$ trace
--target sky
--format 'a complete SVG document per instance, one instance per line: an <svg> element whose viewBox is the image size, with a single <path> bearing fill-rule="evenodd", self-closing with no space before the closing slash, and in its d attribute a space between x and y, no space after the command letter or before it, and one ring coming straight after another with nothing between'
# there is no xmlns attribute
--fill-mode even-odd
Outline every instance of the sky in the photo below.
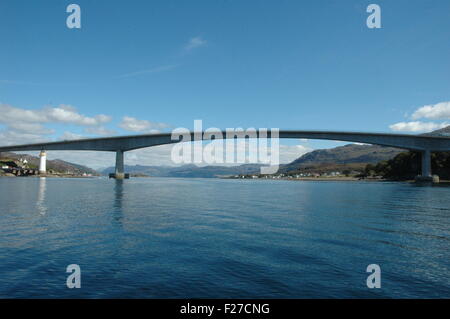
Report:
<svg viewBox="0 0 450 319"><path fill-rule="evenodd" d="M450 1L438 0L361 1L357 0L282 1L230 0L161 1L51 0L46 1L0 0L0 145L7 145L87 137L168 132L179 127L193 128L194 120L203 120L203 128L273 128L303 130L334 130L375 132L422 133L443 127L450 123ZM170 145L126 153L126 164L170 165ZM49 152L49 159L57 157L98 168L114 163L114 154L89 152ZM312 149L342 145L335 141L282 141L281 160L287 162ZM79 5L81 12L81 28L68 28L66 7L73 3ZM377 4L381 10L381 28L367 28L368 4Z"/></svg>

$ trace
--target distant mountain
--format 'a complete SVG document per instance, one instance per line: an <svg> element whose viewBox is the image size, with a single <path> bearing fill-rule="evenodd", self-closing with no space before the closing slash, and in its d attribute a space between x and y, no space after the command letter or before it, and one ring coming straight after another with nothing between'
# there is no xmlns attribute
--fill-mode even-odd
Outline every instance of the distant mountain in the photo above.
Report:
<svg viewBox="0 0 450 319"><path fill-rule="evenodd" d="M407 151L399 154L390 160L377 163L377 165L368 165L365 170L365 174L368 176L374 175L381 176L386 179L395 180L413 180L416 176L421 174L421 156L416 152ZM433 169L433 174L437 175L442 179L446 180L450 179L450 152L440 151L442 152L433 152L431 155L431 166ZM441 129L433 131L429 133L421 134L425 136L431 136L450 137L450 125Z"/></svg>
<svg viewBox="0 0 450 319"><path fill-rule="evenodd" d="M381 160L390 159L402 151L399 149L378 146L350 144L344 146L328 149L315 150L304 155L289 164L280 165L280 172L291 172L300 170L315 171L342 171L346 169L354 170L357 169L362 169L369 163L375 163ZM237 166L207 166L199 167L191 164L177 167L163 166L149 166L139 165L131 166L125 165L125 172L132 174L142 174L155 177L192 177L213 178L238 175L259 174L261 165L257 164L248 164ZM114 172L114 167L109 167L101 171L102 174L107 175Z"/></svg>
<svg viewBox="0 0 450 319"><path fill-rule="evenodd" d="M341 171L347 169L352 170L364 168L368 163L376 163L380 161L391 159L402 151L401 149L372 145L347 144L349 145L336 147L331 149L320 149L307 153L290 163L282 166L280 171L290 173L303 170L312 171L320 171L324 172L337 170Z"/></svg>
<svg viewBox="0 0 450 319"><path fill-rule="evenodd" d="M89 174L96 175L100 175L97 171L85 166L65 161L58 159L54 160L47 160L47 171L51 170L58 173L67 173L81 175L84 173ZM30 168L39 168L39 157L33 156L26 154L18 154L10 152L0 152L0 160L4 160L8 159L13 160L17 162L21 159L26 159Z"/></svg>
<svg viewBox="0 0 450 319"><path fill-rule="evenodd" d="M375 145L369 145L350 144L330 149L322 149L313 151L306 154L288 164L281 167L280 171L291 173L299 171L320 171L324 172L338 170L338 171L349 170L363 170L367 164L375 164L382 161L390 160L405 150L394 148ZM428 133L422 134L428 136L450 136L450 126Z"/></svg>
<svg viewBox="0 0 450 319"><path fill-rule="evenodd" d="M433 131L432 132L423 134L423 135L430 136L437 136L450 137L450 125L446 127Z"/></svg>
<svg viewBox="0 0 450 319"><path fill-rule="evenodd" d="M248 164L236 166L207 166L201 167L191 164L177 167L161 166L147 166L139 165L131 166L125 165L125 172L132 174L143 174L155 177L171 177L214 178L226 176L251 174L259 171L261 165L257 164ZM101 171L102 174L106 175L114 172L114 167L109 167Z"/></svg>

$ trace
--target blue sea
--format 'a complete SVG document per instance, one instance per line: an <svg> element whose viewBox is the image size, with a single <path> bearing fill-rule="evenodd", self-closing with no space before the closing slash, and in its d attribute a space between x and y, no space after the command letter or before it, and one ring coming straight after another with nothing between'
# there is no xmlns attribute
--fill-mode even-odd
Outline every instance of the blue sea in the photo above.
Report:
<svg viewBox="0 0 450 319"><path fill-rule="evenodd" d="M363 182L335 182L207 179L141 178L119 181L99 178L0 178L0 298L450 298L450 186L423 186L412 183ZM81 288L68 289L66 267L72 264L80 265L81 273ZM381 288L368 288L366 281L370 274L366 270L370 264L380 265Z"/></svg>

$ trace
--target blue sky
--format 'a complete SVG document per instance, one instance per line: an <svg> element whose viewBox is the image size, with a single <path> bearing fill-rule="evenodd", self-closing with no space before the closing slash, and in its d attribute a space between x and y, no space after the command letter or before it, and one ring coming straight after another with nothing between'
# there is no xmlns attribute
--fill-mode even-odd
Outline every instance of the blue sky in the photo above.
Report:
<svg viewBox="0 0 450 319"><path fill-rule="evenodd" d="M134 134L180 127L192 128L194 119L202 119L205 127L275 127L283 129L317 129L386 132L395 131L416 133L445 125L450 117L450 1L421 1L324 1L120 1L41 1L1 0L0 7L0 107L6 116L0 122L1 144L67 137ZM69 29L66 25L66 6L76 2L81 8L81 29ZM366 26L367 6L376 2L381 8L382 29L370 29ZM24 125L12 124L19 113L22 117L39 115L35 122L30 119ZM307 148L336 146L333 142L309 142Z"/></svg>

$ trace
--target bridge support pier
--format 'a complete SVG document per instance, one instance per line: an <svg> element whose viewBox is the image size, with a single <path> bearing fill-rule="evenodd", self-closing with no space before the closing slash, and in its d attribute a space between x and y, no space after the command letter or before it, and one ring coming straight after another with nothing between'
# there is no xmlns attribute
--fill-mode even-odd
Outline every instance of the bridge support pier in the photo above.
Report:
<svg viewBox="0 0 450 319"><path fill-rule="evenodd" d="M432 175L431 168L431 151L429 150L425 150L421 152L421 175L417 176L416 178L416 182L428 182L439 183L439 176L435 175Z"/></svg>
<svg viewBox="0 0 450 319"><path fill-rule="evenodd" d="M125 174L124 171L124 151L122 150L117 150L116 152L116 156L115 173L109 175L110 178L121 179L125 179L129 178L129 174Z"/></svg>
<svg viewBox="0 0 450 319"><path fill-rule="evenodd" d="M46 173L46 154L45 150L41 150L40 154L39 155L40 159L39 164L39 174L41 175L45 175Z"/></svg>

